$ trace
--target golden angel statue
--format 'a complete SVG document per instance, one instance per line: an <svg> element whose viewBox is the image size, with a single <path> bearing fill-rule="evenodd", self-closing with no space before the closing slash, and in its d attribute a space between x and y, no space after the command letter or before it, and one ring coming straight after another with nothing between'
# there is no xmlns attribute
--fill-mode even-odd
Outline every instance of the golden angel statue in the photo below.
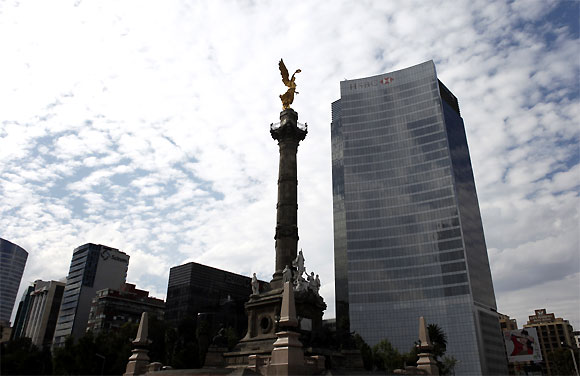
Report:
<svg viewBox="0 0 580 376"><path fill-rule="evenodd" d="M279 63L279 68L282 76L282 80L284 84L288 87L288 90L283 94L279 96L282 102L283 108L285 110L290 108L290 106L293 102L294 98L294 94L300 94L296 91L295 74L302 72L298 68L289 80L289 73L282 58Z"/></svg>

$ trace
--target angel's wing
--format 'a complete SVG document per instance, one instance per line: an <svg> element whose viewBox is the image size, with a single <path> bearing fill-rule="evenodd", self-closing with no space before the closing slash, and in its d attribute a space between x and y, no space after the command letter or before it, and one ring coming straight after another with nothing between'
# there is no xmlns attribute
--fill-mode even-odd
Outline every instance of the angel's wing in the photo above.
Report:
<svg viewBox="0 0 580 376"><path fill-rule="evenodd" d="M289 73L283 61L283 59L281 59L279 63L279 68L282 76L282 80L285 85L289 87L290 82L289 77Z"/></svg>

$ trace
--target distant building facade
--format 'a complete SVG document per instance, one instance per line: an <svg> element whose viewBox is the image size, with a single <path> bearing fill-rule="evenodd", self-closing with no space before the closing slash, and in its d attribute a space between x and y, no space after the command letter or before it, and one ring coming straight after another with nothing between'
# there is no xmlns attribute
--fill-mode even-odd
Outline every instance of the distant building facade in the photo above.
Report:
<svg viewBox="0 0 580 376"><path fill-rule="evenodd" d="M20 285L22 276L28 256L28 252L19 246L7 240L0 238L0 322L3 322L5 327L10 321L11 316Z"/></svg>
<svg viewBox="0 0 580 376"><path fill-rule="evenodd" d="M29 286L22 295L21 300L18 305L17 311L11 335L11 338L19 338L23 336L28 312L28 310L31 298L30 293L34 291L34 284Z"/></svg>
<svg viewBox="0 0 580 376"><path fill-rule="evenodd" d="M439 325L448 336L447 353L460 361L456 368L457 374L507 374L507 365L476 191L465 131L457 99L438 79L433 60L412 67L376 76L340 82L341 98L333 103L331 124L336 308L338 329L349 327L362 336L371 346L386 338L401 351L408 351L416 339L418 318L423 315L427 322Z"/></svg>
<svg viewBox="0 0 580 376"><path fill-rule="evenodd" d="M210 325L214 329L220 325L230 326L243 335L247 327L247 320L245 314L244 305L249 299L251 292L251 278L200 264L192 262L169 269L170 270L165 310L165 321L175 328L184 318L192 318L196 320L198 316L210 321ZM261 285L266 283L260 281Z"/></svg>
<svg viewBox="0 0 580 376"><path fill-rule="evenodd" d="M499 317L500 327L502 331L506 331L517 330L518 328L516 319L514 319L510 318L510 316L503 314L499 313Z"/></svg>
<svg viewBox="0 0 580 376"><path fill-rule="evenodd" d="M129 260L129 256L117 249L102 245L87 243L74 250L56 326L53 342L53 347L61 347L68 336L72 336L75 340L83 336L86 330L92 300L97 291L108 288L119 289L121 285L125 283Z"/></svg>
<svg viewBox="0 0 580 376"><path fill-rule="evenodd" d="M97 291L95 296L92 300L87 327L87 331L91 331L96 334L102 331L107 331L119 328L124 324L129 322L138 323L143 312L147 312L150 318L154 317L160 320L163 319L165 304L163 300L152 297L149 297L149 292L144 290L137 289L134 284L125 283L120 289L112 289L110 288Z"/></svg>
<svg viewBox="0 0 580 376"><path fill-rule="evenodd" d="M31 338L33 344L40 347L50 347L52 342L62 298L64 291L65 283L57 281L48 281L36 280L30 291L27 298L22 300L27 303L23 305L23 308L17 314L16 323L23 323L16 332L17 327L15 326L14 338L23 337Z"/></svg>
<svg viewBox="0 0 580 376"><path fill-rule="evenodd" d="M508 358L508 370L510 375L531 374L541 374L542 370L537 360L534 360L534 355L542 351L535 348L540 346L539 341L535 339L537 336L535 331L518 330L516 319L509 318L511 316L499 313L500 326L504 335L504 343L506 346L506 355ZM516 349L514 343L520 341L521 336L534 339L529 345L526 345L526 352L521 349Z"/></svg>
<svg viewBox="0 0 580 376"><path fill-rule="evenodd" d="M8 342L11 339L11 335L13 331L11 327L6 325L6 323L4 323L0 322L0 343Z"/></svg>
<svg viewBox="0 0 580 376"><path fill-rule="evenodd" d="M537 332L542 352L544 373L549 375L553 375L549 358L547 354L555 350L563 348L562 343L568 346L576 347L573 333L573 329L568 320L561 318L556 318L554 313L547 313L545 309L536 309L534 315L529 316L529 320L524 326L524 328L535 328Z"/></svg>

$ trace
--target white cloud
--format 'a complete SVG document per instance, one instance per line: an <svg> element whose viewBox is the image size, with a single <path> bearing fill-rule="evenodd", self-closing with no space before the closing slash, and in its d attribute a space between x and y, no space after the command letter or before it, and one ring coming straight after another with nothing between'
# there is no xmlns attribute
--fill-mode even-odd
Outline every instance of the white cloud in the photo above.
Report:
<svg viewBox="0 0 580 376"><path fill-rule="evenodd" d="M572 27L546 15L573 5L563 2L491 2L487 1L431 2L339 1L328 4L265 2L186 2L160 1L96 2L6 5L0 15L0 54L10 57L0 61L0 223L1 235L31 251L23 281L60 278L67 272L73 248L90 241L116 247L130 254L129 280L163 298L169 267L193 260L247 275L255 271L265 280L273 273L275 211L278 149L267 128L280 112L278 96L283 90L276 61L282 56L290 70L300 68L295 106L302 122L309 122L309 133L298 149L300 243L310 269L320 274L328 307L327 317L334 317L332 208L330 158L330 103L339 97L339 80L377 74L435 59L439 76L459 99L467 133L500 311L520 318L541 307L550 289L562 289L578 272L578 204L580 113L578 102L578 41ZM548 309L580 326L576 311L580 296L553 294Z"/></svg>

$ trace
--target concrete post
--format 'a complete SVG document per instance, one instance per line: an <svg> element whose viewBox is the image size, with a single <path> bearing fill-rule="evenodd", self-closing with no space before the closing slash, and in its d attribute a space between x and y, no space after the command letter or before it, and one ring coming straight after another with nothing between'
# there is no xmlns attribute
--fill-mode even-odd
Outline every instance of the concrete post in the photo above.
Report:
<svg viewBox="0 0 580 376"><path fill-rule="evenodd" d="M135 376L147 373L150 359L149 360L147 347L151 342L148 338L148 312L143 312L138 330L137 337L133 342L134 348L127 364L126 371L122 376Z"/></svg>
<svg viewBox="0 0 580 376"><path fill-rule="evenodd" d="M433 347L432 343L430 339L424 317L421 316L419 319L419 336L420 344L417 346L419 351L417 365L417 369L422 370L429 375L439 375L439 370L437 366L436 362L432 355Z"/></svg>
<svg viewBox="0 0 580 376"><path fill-rule="evenodd" d="M278 338L273 345L274 349L272 350L271 361L266 372L266 376L300 375L306 373L304 354L302 344L299 340L300 333L293 331L298 324L296 313L293 288L290 282L285 282L284 287L279 326L285 329L276 333Z"/></svg>

